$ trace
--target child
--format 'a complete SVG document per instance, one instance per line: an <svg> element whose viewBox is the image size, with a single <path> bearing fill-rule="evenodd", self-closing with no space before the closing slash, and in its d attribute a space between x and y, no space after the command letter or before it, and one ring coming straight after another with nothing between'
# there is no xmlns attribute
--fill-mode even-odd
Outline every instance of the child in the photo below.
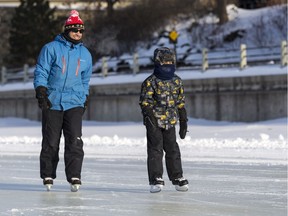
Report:
<svg viewBox="0 0 288 216"><path fill-rule="evenodd" d="M180 150L176 138L175 126L179 117L180 123L180 129L179 134L181 139L185 138L187 130L187 116L185 106L184 90L181 78L176 75L175 76L176 60L175 52L171 49L164 47L155 49L154 54L154 73L147 78L142 84L141 89L140 104L146 128L147 144L147 152L148 156L147 160L148 174L151 193L160 192L164 185L164 182L162 178L163 172L163 149L165 152L165 159L167 171L169 179L178 191L188 191L188 181L183 176Z"/></svg>

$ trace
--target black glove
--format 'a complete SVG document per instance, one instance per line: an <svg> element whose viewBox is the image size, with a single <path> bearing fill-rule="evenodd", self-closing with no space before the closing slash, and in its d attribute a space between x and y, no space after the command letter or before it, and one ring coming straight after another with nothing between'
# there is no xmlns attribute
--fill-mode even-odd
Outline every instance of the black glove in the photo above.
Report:
<svg viewBox="0 0 288 216"><path fill-rule="evenodd" d="M51 108L52 105L48 98L47 91L46 93L47 89L47 88L42 86L38 86L36 89L36 97L38 101L38 105L40 109L45 110Z"/></svg>
<svg viewBox="0 0 288 216"><path fill-rule="evenodd" d="M180 126L179 134L181 139L184 139L186 135L187 131L187 121L188 121L187 117L187 113L185 108L181 108L183 109L178 109L179 116Z"/></svg>
<svg viewBox="0 0 288 216"><path fill-rule="evenodd" d="M157 120L155 116L154 115L152 108L148 107L146 107L142 109L142 111L144 119L144 124L147 128L147 129L149 128L153 130L157 128L158 126Z"/></svg>

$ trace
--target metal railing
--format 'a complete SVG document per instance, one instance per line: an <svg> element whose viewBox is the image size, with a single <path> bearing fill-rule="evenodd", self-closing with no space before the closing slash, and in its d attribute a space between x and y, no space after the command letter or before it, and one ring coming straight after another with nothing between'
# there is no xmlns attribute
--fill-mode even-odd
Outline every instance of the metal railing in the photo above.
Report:
<svg viewBox="0 0 288 216"><path fill-rule="evenodd" d="M287 41L282 41L281 46L273 46L265 47L249 48L244 44L240 44L240 49L220 50L209 50L205 48L197 52L187 51L184 53L177 54L177 70L201 70L203 73L210 69L228 67L238 67L243 71L248 65L252 66L257 65L264 65L270 63L279 64L282 68L288 65L287 47ZM113 75L124 74L138 74L136 73L151 71L154 65L151 56L139 56L136 52L132 57L120 58L112 58L104 57L94 64L92 76L100 76L104 77ZM33 79L33 74L34 68L29 68L26 64L21 68L9 69L2 67L1 71L0 82L2 85L7 83L16 82L27 82Z"/></svg>

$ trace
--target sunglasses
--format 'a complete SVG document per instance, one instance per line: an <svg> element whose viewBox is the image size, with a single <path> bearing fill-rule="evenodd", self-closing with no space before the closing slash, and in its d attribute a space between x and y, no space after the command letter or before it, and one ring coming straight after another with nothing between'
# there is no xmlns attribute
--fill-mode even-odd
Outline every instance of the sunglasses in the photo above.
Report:
<svg viewBox="0 0 288 216"><path fill-rule="evenodd" d="M82 34L84 31L84 29L72 29L70 30L74 33L76 33L80 32Z"/></svg>

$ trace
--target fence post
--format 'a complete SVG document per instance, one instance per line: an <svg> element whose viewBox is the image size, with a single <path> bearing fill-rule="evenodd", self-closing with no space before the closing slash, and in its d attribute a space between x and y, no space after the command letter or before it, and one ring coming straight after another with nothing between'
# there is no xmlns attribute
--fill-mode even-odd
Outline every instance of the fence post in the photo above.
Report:
<svg viewBox="0 0 288 216"><path fill-rule="evenodd" d="M139 58L137 53L134 53L133 58L133 74L135 75L139 72L139 68L138 59Z"/></svg>
<svg viewBox="0 0 288 216"><path fill-rule="evenodd" d="M23 81L26 82L29 80L28 70L29 68L28 64L24 64L23 69Z"/></svg>
<svg viewBox="0 0 288 216"><path fill-rule="evenodd" d="M3 66L2 65L1 74L1 83L2 85L6 83L7 81L6 74L7 76L7 68Z"/></svg>
<svg viewBox="0 0 288 216"><path fill-rule="evenodd" d="M108 66L106 57L102 57L102 76L105 77L108 75Z"/></svg>
<svg viewBox="0 0 288 216"><path fill-rule="evenodd" d="M287 54L287 41L282 41L281 46L281 65L282 67L287 66L288 61Z"/></svg>
<svg viewBox="0 0 288 216"><path fill-rule="evenodd" d="M246 46L245 44L241 44L240 49L240 69L244 69L247 65L247 53Z"/></svg>
<svg viewBox="0 0 288 216"><path fill-rule="evenodd" d="M208 63L207 50L208 49L204 48L202 50L202 72L206 71L208 68Z"/></svg>

